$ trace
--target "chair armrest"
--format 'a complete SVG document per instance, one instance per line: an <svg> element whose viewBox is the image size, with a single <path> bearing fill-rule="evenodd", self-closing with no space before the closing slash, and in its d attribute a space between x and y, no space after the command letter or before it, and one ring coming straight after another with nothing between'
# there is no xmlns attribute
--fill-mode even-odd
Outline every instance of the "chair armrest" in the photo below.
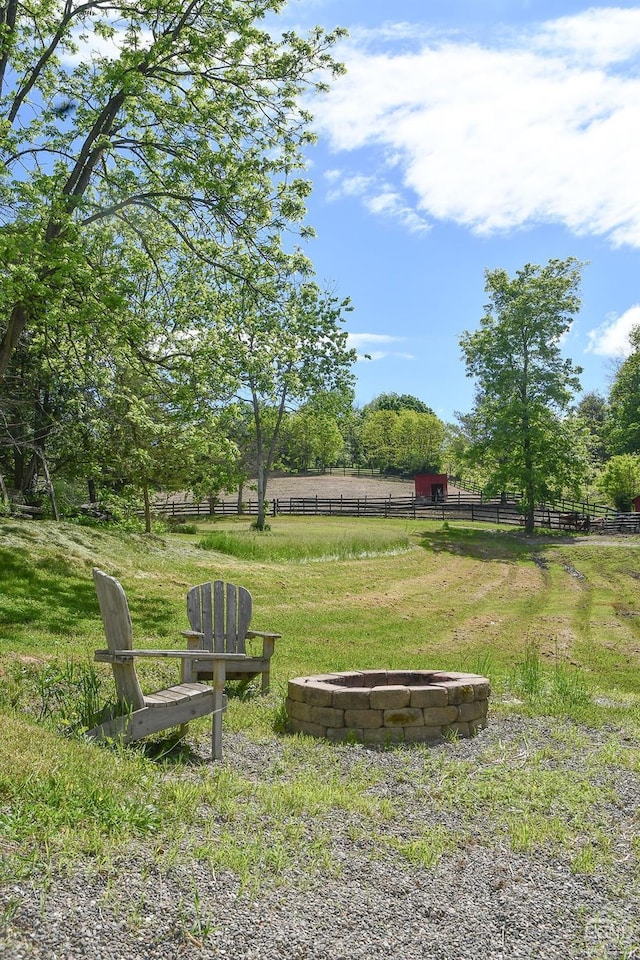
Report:
<svg viewBox="0 0 640 960"><path fill-rule="evenodd" d="M205 650L138 649L109 651L105 650L97 650L94 654L94 661L101 662L115 663L136 657L151 658L176 658L185 660L213 661L217 660L236 661L246 660L247 656L243 654L213 653Z"/></svg>
<svg viewBox="0 0 640 960"><path fill-rule="evenodd" d="M278 633L249 630L245 633L247 638L256 638L275 639L283 637Z"/></svg>

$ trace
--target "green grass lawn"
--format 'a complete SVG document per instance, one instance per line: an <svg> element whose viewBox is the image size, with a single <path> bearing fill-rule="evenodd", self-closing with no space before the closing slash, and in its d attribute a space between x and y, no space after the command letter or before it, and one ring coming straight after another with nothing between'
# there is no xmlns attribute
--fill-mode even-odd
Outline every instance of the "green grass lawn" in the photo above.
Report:
<svg viewBox="0 0 640 960"><path fill-rule="evenodd" d="M0 521L0 715L3 761L0 771L0 879L79 857L107 858L134 838L159 837L175 851L202 805L213 809L220 829L206 856L246 877L278 871L280 859L301 857L294 810L346 810L381 836L393 810L371 790L374 774L354 764L348 777L338 771L333 746L279 733L287 678L332 670L382 668L462 669L489 675L493 686L492 715L552 716L608 732L608 752L588 757L591 766L610 771L623 762L640 773L640 599L640 542L634 539L580 541L570 537L526 538L518 531L443 522L282 517L262 536L251 530L248 519L198 523L194 533L136 534L69 524ZM225 764L203 766L186 778L189 754L169 762L141 749L105 749L62 734L82 716L78 704L90 696L105 701L114 693L108 667L92 664L93 651L105 644L90 572L94 565L119 578L129 598L136 646L179 646L186 626L185 596L188 586L218 577L248 586L254 596L254 628L281 632L272 664L273 690L269 698L231 698L224 730L241 731L258 743L281 738L287 773L267 769L259 789ZM557 842L568 847L581 835L582 869L592 869L599 849L604 857L607 823L590 815L599 802L584 783L577 800L576 774L555 778L537 761L515 767L506 759L469 781L469 770L451 758L445 772L483 815L508 821L512 846ZM424 832L409 836L400 855L425 861L465 837L425 837ZM146 663L138 668L145 689L175 681L175 665ZM306 841L317 869L329 868L321 833ZM558 739L557 760L586 746L567 733ZM441 761L422 749L430 777L446 775ZM191 736L205 738L209 722L193 723ZM88 669L98 685L88 690Z"/></svg>

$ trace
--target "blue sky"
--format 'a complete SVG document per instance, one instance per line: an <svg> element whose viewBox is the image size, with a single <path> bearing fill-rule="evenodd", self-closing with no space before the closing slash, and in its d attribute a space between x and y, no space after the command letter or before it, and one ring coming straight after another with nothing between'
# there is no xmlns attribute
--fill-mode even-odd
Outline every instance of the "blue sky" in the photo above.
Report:
<svg viewBox="0 0 640 960"><path fill-rule="evenodd" d="M312 101L319 144L309 151L309 175L314 183L308 218L318 235L306 248L321 282L354 302L347 324L353 346L373 357L356 363L356 401L362 405L381 392L410 393L427 402L445 421L472 408L474 389L460 358L460 332L475 329L483 313L485 270L500 267L512 273L525 264L572 256L584 261L582 308L562 348L583 369L582 386L606 395L616 363L625 352L630 326L640 321L640 3L608 5L559 0L291 0L281 20L282 27L345 26L350 35L335 52L348 69L328 96Z"/></svg>

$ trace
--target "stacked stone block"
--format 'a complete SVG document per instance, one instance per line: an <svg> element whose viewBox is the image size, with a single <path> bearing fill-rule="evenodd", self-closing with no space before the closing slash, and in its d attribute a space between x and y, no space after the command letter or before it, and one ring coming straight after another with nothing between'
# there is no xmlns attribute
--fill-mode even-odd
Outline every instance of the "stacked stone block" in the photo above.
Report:
<svg viewBox="0 0 640 960"><path fill-rule="evenodd" d="M289 681L286 705L288 730L332 740L350 740L374 744L409 742L435 742L454 737L471 737L486 726L490 691L489 680L479 675L436 671L356 671L297 678Z"/></svg>

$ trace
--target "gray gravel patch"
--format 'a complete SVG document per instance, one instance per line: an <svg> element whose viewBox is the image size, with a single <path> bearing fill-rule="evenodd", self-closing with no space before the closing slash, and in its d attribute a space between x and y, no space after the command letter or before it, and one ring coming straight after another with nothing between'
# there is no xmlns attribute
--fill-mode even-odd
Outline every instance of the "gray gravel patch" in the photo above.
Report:
<svg viewBox="0 0 640 960"><path fill-rule="evenodd" d="M206 862L188 857L162 864L144 844L108 868L86 863L52 877L13 882L0 891L0 916L4 910L5 928L0 940L0 957L16 960L175 960L179 958L236 958L250 960L450 960L540 958L544 960L629 960L640 957L640 879L637 860L629 856L630 839L638 827L639 774L621 768L611 777L594 772L616 788L609 819L614 824L621 855L614 869L603 876L574 873L568 857L544 851L515 853L495 826L474 820L472 811L431 804L424 791L416 789L424 767L425 751L413 748L378 752L361 746L335 745L336 757L345 776L357 765L371 767L375 794L393 799L399 814L383 828L402 839L409 823L437 824L453 829L464 821L469 832L466 843L444 854L433 869L414 864L365 833L354 831L355 820L338 815L322 825L331 835L332 869L315 876L304 869L304 855L278 878L266 878L256 891L242 888L232 873L216 874ZM610 731L587 731L550 721L509 718L493 721L479 738L432 748L458 760L491 763L507 755L513 763L523 762L566 732L567 749L562 769L582 771L584 760L580 739L595 748L608 742ZM282 770L283 739L257 744L241 734L225 733L225 765L256 781ZM548 765L557 764L557 752L549 751Z"/></svg>

